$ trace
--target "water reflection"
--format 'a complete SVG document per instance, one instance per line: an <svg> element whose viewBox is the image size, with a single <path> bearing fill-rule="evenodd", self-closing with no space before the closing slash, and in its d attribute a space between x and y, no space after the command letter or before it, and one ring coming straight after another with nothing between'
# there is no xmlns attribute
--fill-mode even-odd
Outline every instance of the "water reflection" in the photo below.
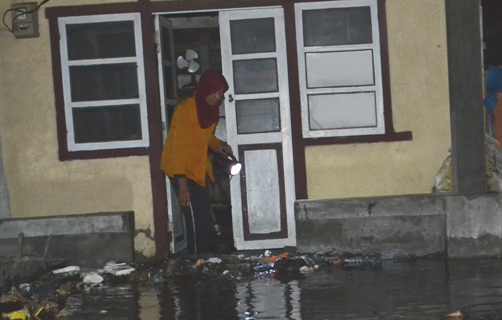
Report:
<svg viewBox="0 0 502 320"><path fill-rule="evenodd" d="M161 314L160 309L161 302L160 301L158 291L154 288L145 288L139 291L138 303L141 307L139 311L139 319L158 319L160 314Z"/></svg>
<svg viewBox="0 0 502 320"><path fill-rule="evenodd" d="M301 319L300 304L300 291L297 280L291 280L287 284L271 278L262 278L251 282L238 284L236 294L238 302L237 310L241 320L243 314L246 319L286 319L297 320Z"/></svg>
<svg viewBox="0 0 502 320"><path fill-rule="evenodd" d="M467 264L464 260L456 260L448 262L449 276L449 287L451 298L451 304L453 308L462 309L467 319L502 319L502 259L480 259Z"/></svg>
<svg viewBox="0 0 502 320"><path fill-rule="evenodd" d="M395 263L391 261L384 261L381 268L376 270L344 270L327 267L310 274L288 279L277 279L267 276L261 276L249 281L236 280L221 276L208 276L204 278L170 279L160 284L142 287L127 286L106 287L73 295L68 301L67 307L73 314L71 319L165 319L170 320L193 319L349 319L444 319L447 314L459 310L464 314L464 319L502 319L502 261L497 259L481 259L477 260L453 260L446 263L438 260L421 260L411 263Z"/></svg>
<svg viewBox="0 0 502 320"><path fill-rule="evenodd" d="M381 269L375 270L354 270L347 272L336 271L309 278L302 282L302 316L306 319L313 319L320 315L329 316L335 319L436 319L441 315L446 315L449 311L449 293L446 281L446 271L440 262L418 262L411 264L399 264L391 262L384 262Z"/></svg>
<svg viewBox="0 0 502 320"><path fill-rule="evenodd" d="M89 289L69 297L66 302L66 306L72 313L71 319L138 319L139 301L139 291L132 286L128 285L117 285L112 287L105 286Z"/></svg>

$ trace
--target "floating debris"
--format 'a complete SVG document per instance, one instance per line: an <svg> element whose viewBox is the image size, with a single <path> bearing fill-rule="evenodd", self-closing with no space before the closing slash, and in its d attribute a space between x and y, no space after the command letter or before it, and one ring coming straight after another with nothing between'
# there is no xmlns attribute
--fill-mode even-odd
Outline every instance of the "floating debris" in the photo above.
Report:
<svg viewBox="0 0 502 320"><path fill-rule="evenodd" d="M301 267L300 267L299 271L302 273L309 273L314 272L315 269L313 268L315 267L303 266Z"/></svg>
<svg viewBox="0 0 502 320"><path fill-rule="evenodd" d="M29 310L25 307L22 308L22 309L6 313L3 313L1 314L2 320L4 319L9 320L23 320L30 319L30 314Z"/></svg>
<svg viewBox="0 0 502 320"><path fill-rule="evenodd" d="M449 319L461 319L463 318L463 314L459 311L458 311L451 313L446 316Z"/></svg>
<svg viewBox="0 0 502 320"><path fill-rule="evenodd" d="M92 285L99 284L102 282L103 282L104 278L102 276L95 272L91 272L91 273L86 274L83 279L83 283L86 284Z"/></svg>
<svg viewBox="0 0 502 320"><path fill-rule="evenodd" d="M270 258L270 262L274 263L274 262L278 260L278 259L285 258L287 259L288 257L288 253L284 253L271 257Z"/></svg>
<svg viewBox="0 0 502 320"><path fill-rule="evenodd" d="M57 269L52 271L53 274L75 274L79 272L80 272L80 267L76 266L68 266L63 268Z"/></svg>
<svg viewBox="0 0 502 320"><path fill-rule="evenodd" d="M348 269L359 268L377 268L381 266L382 261L380 255L378 254L363 255L359 254L346 254L341 260L341 266Z"/></svg>
<svg viewBox="0 0 502 320"><path fill-rule="evenodd" d="M136 269L124 263L121 263L109 262L105 265L104 270L104 272L117 276L120 276L127 275L134 271Z"/></svg>
<svg viewBox="0 0 502 320"><path fill-rule="evenodd" d="M71 317L70 312L64 308L65 300L73 294L95 287L105 288L111 284L127 282L142 285L152 286L163 283L171 277L208 279L219 277L225 280L243 281L256 277L266 277L283 281L287 279L300 279L319 269L348 266L349 255L340 256L329 256L318 254L306 254L300 255L284 249L284 251L274 252L268 250L258 256L241 254L215 256L195 255L178 256L161 261L156 260L142 264L117 263L113 261L108 262L104 267L94 270L82 269L78 266L69 266L63 267L59 264L57 269L50 271L46 269L38 281L28 282L23 278L18 278L20 285L14 287L13 292L6 296L2 296L2 301L16 302L15 308L9 309L0 309L0 313L5 319L37 319L36 313L42 319L66 318ZM377 264L381 263L377 257L365 262ZM254 319L254 315L248 315L249 319ZM23 312L27 315L23 318Z"/></svg>
<svg viewBox="0 0 502 320"><path fill-rule="evenodd" d="M207 262L210 263L215 263L217 264L222 263L222 259L216 257L212 257L208 259Z"/></svg>

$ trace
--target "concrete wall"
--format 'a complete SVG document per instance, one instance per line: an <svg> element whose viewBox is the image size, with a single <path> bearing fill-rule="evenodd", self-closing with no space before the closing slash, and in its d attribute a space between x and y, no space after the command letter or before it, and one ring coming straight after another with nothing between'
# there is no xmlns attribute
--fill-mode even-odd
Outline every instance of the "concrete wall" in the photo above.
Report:
<svg viewBox="0 0 502 320"><path fill-rule="evenodd" d="M497 257L502 255L502 196L499 194L479 195L446 197L447 217L448 256L453 257L463 258L475 256L492 256Z"/></svg>
<svg viewBox="0 0 502 320"><path fill-rule="evenodd" d="M382 258L389 259L396 255L403 255L414 254L418 256L423 256L433 253L445 251L444 231L445 225L444 198L433 196L417 196L413 197L381 197L358 199L346 199L315 201L305 200L297 201L295 205L297 232L297 247L300 252L328 252L341 253L345 252L362 253L382 253Z"/></svg>
<svg viewBox="0 0 502 320"><path fill-rule="evenodd" d="M324 199L431 193L436 173L447 156L451 142L450 125L445 10L444 1L432 0L406 1L400 0L386 0L392 105L395 131L412 131L413 141L309 147L306 152L307 179L309 199Z"/></svg>
<svg viewBox="0 0 502 320"><path fill-rule="evenodd" d="M71 265L101 267L111 260L118 262L132 262L134 258L133 236L134 232L134 212L120 212L118 213L104 213L83 215L61 216L55 216L39 218L0 220L0 258L11 258L23 257L36 258L57 259L65 260ZM21 241L17 238L22 234Z"/></svg>
<svg viewBox="0 0 502 320"><path fill-rule="evenodd" d="M338 199L318 201L306 200L297 201L295 205L297 236L297 247L300 252L341 253L345 252L360 253L381 253L383 258L388 259L398 256L408 255L425 256L439 253L450 258L485 257L496 257L502 254L502 197L499 193L468 196L446 195L423 195L400 197L379 197L356 199Z"/></svg>
<svg viewBox="0 0 502 320"><path fill-rule="evenodd" d="M13 218L37 217L57 215L69 215L101 212L134 211L138 234L136 238L136 250L148 256L154 255L152 195L148 157L132 157L78 161L59 161L56 125L56 115L52 74L52 67L48 25L44 8L51 6L77 5L74 0L51 0L39 11L40 37L27 39L17 39L3 27L0 36L0 133L6 182L9 190L11 213ZM0 13L4 13L14 3L21 3L25 1L1 0L0 5ZM125 1L79 0L78 5L117 2Z"/></svg>

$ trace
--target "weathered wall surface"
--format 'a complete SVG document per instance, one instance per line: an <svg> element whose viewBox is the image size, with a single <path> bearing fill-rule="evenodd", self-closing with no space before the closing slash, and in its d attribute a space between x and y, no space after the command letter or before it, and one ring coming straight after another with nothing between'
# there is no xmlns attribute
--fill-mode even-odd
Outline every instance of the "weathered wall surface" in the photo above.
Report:
<svg viewBox="0 0 502 320"><path fill-rule="evenodd" d="M148 157L133 157L79 161L59 161L56 127L56 118L53 87L48 24L44 8L50 6L77 5L74 0L51 0L39 11L40 38L17 39L3 28L0 34L0 135L2 145L5 176L9 190L12 218L79 214L101 212L135 211L136 228L141 231L136 238L136 250L147 255L154 255L152 197ZM25 2L5 0L0 2L0 14L10 8L11 4ZM89 4L119 2L125 1L92 1L78 1L78 5Z"/></svg>
<svg viewBox="0 0 502 320"><path fill-rule="evenodd" d="M475 196L477 195L449 197L447 199L447 224L448 246L448 256L458 258L465 258L475 256L489 256L500 257L502 254L502 196L499 194L491 194L493 195Z"/></svg>
<svg viewBox="0 0 502 320"><path fill-rule="evenodd" d="M321 201L303 200L297 201L295 205L298 250L302 252L317 252L324 253L331 252L340 254L344 252L361 253L365 254L374 253L380 253L384 259L391 259L395 256L405 256L411 254L419 256L445 252L445 211L444 198L439 196L418 196L381 197L354 199L325 200Z"/></svg>
<svg viewBox="0 0 502 320"><path fill-rule="evenodd" d="M15 258L28 257L34 259L58 259L66 262L71 265L101 267L111 260L118 262L132 262L134 258L133 236L134 232L134 212L121 212L119 213L100 213L84 215L56 216L22 219L0 220L0 258Z"/></svg>
<svg viewBox="0 0 502 320"><path fill-rule="evenodd" d="M451 258L500 257L502 253L502 196L498 193L465 196L444 194L389 197L376 197L352 199L336 199L319 201L309 200L300 200L295 203L295 207L298 250L302 252L327 252L380 253L384 259L391 259L395 256L404 256L409 255L424 256L438 254Z"/></svg>
<svg viewBox="0 0 502 320"><path fill-rule="evenodd" d="M437 172L448 153L451 144L447 61L445 10L444 1L430 0L407 1L397 0L387 0L386 4L388 32L392 106L395 131L412 131L413 141L310 147L306 152L308 191L309 199L322 199L430 193Z"/></svg>

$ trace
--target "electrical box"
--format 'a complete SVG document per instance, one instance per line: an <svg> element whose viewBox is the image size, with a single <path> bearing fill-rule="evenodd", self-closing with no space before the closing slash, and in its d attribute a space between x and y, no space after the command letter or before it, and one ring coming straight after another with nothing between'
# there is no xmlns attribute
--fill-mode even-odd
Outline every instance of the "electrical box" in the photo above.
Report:
<svg viewBox="0 0 502 320"><path fill-rule="evenodd" d="M12 4L11 8L12 10L12 27L13 33L16 38L28 38L39 37L38 11L37 2L30 2L28 3L20 3Z"/></svg>

